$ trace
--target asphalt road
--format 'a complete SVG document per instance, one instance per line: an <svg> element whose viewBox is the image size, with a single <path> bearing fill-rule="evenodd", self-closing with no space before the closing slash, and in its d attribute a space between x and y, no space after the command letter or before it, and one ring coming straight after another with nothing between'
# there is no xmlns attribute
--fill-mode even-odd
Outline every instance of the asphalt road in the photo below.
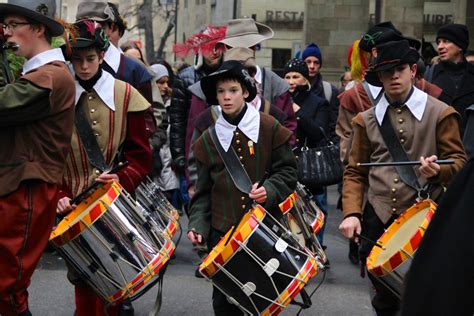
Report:
<svg viewBox="0 0 474 316"><path fill-rule="evenodd" d="M370 303L371 290L367 279L360 279L359 274L359 267L351 264L347 258L348 242L337 232L337 227L341 219L341 213L335 209L335 205L337 197L335 187L330 187L329 192L329 217L325 235L326 252L332 267L327 271L324 282L314 295L312 299L312 307L303 311L300 315L373 315ZM176 257L170 264L164 277L162 305L160 315L212 315L211 296L211 285L203 279L199 279L194 276L194 272L199 261L197 254L193 251L191 244L184 235L176 251ZM30 289L30 309L33 315L51 315L60 316L73 315L75 307L74 302L73 288L66 278L66 270L63 260L54 254L45 253L33 277ZM157 289L153 288L133 303L136 316L145 316L151 311L155 301ZM311 280L306 289L311 293L324 276L320 274ZM281 315L296 315L299 309L294 306L288 306ZM186 219L181 223L186 230Z"/></svg>

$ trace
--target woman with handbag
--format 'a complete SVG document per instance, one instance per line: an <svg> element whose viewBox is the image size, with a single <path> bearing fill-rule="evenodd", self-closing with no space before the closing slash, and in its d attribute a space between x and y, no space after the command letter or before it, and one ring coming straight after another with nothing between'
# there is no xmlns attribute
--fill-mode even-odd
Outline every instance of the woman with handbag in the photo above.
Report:
<svg viewBox="0 0 474 316"><path fill-rule="evenodd" d="M295 154L299 158L304 150L319 147L326 144L327 135L329 131L330 107L327 100L318 96L311 88L309 81L309 71L307 65L302 59L294 58L287 63L284 70L284 79L289 83L290 87L289 91L293 99L293 109L297 117L296 146L294 150ZM308 188L312 194L315 201L321 209L327 219L327 203L323 203L326 196L325 187L316 181L312 181L310 176L306 176L308 172L309 165L300 159L298 160L298 180ZM318 234L319 243L323 243L324 226Z"/></svg>

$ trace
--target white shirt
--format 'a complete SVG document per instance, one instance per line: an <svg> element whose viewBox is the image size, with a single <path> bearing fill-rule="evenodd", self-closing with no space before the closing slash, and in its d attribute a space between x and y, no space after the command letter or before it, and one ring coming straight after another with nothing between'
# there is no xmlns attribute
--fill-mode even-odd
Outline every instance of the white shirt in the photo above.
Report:
<svg viewBox="0 0 474 316"><path fill-rule="evenodd" d="M46 64L50 63L54 61L58 61L65 62L65 61L64 57L60 48L54 48L56 49L52 49L48 50L36 55L30 59L26 61L23 67L22 75L23 75Z"/></svg>
<svg viewBox="0 0 474 316"><path fill-rule="evenodd" d="M424 92L413 86L414 90L412 94L405 104L413 115L418 121L421 121L425 110L428 97L428 95ZM377 121L381 125L386 112L389 106L389 102L384 94L375 108L375 113Z"/></svg>
<svg viewBox="0 0 474 316"><path fill-rule="evenodd" d="M102 75L98 80L93 87L94 91L96 92L98 96L106 105L110 110L115 111L114 93L115 79L111 74L105 71L102 71ZM76 87L75 104L77 104L83 92L85 92L84 88L80 85L78 81L75 81Z"/></svg>
<svg viewBox="0 0 474 316"><path fill-rule="evenodd" d="M255 143L258 143L259 136L260 116L259 112L251 105L247 103L247 108L246 112L241 120L237 126L231 124L225 120L222 114L218 118L215 125L216 133L219 141L221 145L224 149L227 152L232 142L234 132L238 127L242 133Z"/></svg>

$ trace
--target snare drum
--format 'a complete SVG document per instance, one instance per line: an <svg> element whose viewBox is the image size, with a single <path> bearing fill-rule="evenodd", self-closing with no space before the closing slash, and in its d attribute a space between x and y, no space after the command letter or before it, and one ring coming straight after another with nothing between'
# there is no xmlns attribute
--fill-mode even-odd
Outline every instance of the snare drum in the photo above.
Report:
<svg viewBox="0 0 474 316"><path fill-rule="evenodd" d="M310 252L299 245L291 236L288 231L267 213L259 204L245 215L226 245L232 230L227 233L204 260L199 269L202 274L227 296L229 301L237 306L244 312L254 315L275 315L282 311L302 289L312 277L318 274L322 266L319 261L312 256Z"/></svg>
<svg viewBox="0 0 474 316"><path fill-rule="evenodd" d="M308 195L305 188L302 184L298 183L297 190L285 199L279 206L284 216L284 221L294 236L300 243L303 246L307 247L318 254L325 260L326 257L322 248L316 236L325 223L324 220L324 214L312 199Z"/></svg>
<svg viewBox="0 0 474 316"><path fill-rule="evenodd" d="M100 186L93 192L78 204L76 208L61 221L51 234L50 241L64 258L104 301L111 303L121 301L127 298L133 299L141 294L145 290L145 286L157 280L159 271L167 262L174 251L175 247L170 239L156 229L147 230L135 219L141 216L136 210L134 202L117 182L111 182Z"/></svg>
<svg viewBox="0 0 474 316"><path fill-rule="evenodd" d="M159 188L151 179L148 178L140 184L135 191L137 203L146 210L147 214L151 217L151 219L161 227L161 230L171 238L173 238L179 228L179 214L172 204L168 201Z"/></svg>
<svg viewBox="0 0 474 316"><path fill-rule="evenodd" d="M367 259L367 270L378 279L399 298L401 298L404 278L411 265L412 260L428 226L436 210L436 204L431 200L424 200L414 205L401 214L389 227L377 242L381 247L374 247Z"/></svg>

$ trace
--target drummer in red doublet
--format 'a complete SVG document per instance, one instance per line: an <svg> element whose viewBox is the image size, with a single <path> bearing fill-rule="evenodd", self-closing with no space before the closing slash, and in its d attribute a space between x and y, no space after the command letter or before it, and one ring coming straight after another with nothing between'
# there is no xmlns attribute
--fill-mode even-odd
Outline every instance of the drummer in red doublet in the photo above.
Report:
<svg viewBox="0 0 474 316"><path fill-rule="evenodd" d="M151 152L145 126L145 118L144 114L150 105L135 89L125 82L115 79L101 68L108 40L101 28L97 28L94 21L83 21L75 24L80 33L75 42L71 42L73 49L70 58L75 75L76 83L76 119L71 146L66 166L63 183L63 197L58 201L57 214L63 214L71 210L75 206L70 204L71 198L75 197L96 182L104 182L117 181L129 192L133 192L150 170L151 164ZM94 293L75 272L69 269L68 277L75 286L76 294L76 315L102 315L104 311L104 305ZM119 171L113 174L104 171L109 170L117 164L119 160L127 161L128 165ZM117 314L117 308L113 306L106 311L110 315ZM97 143L85 148L85 143L91 143L89 136Z"/></svg>
<svg viewBox="0 0 474 316"><path fill-rule="evenodd" d="M250 209L252 200L263 205L270 212L275 211L274 215L280 213L278 206L296 188L296 161L288 142L292 134L289 130L279 124L273 117L257 111L246 103L252 101L256 94L256 85L239 61L226 61L216 72L202 79L201 86L210 104L219 104L222 111L215 124L215 129L219 143L227 151L233 148L237 154L253 184L250 194L241 193L234 184L211 138L209 129L204 132L193 145L193 151L198 163L198 175L195 194L192 198L189 213L189 225L188 238L195 244L207 243L210 251L233 225L237 225L242 215ZM213 296L213 307L216 315L234 315L243 313L234 305L230 304L225 296L214 287ZM261 181L267 170L270 174L259 188L257 182Z"/></svg>
<svg viewBox="0 0 474 316"><path fill-rule="evenodd" d="M414 87L413 82L416 72L419 55L417 51L409 47L408 42L404 40L377 45L378 55L372 68L367 73L365 78L371 84L384 87L384 93L377 106L358 114L353 120L354 132L352 145L349 152L348 164L344 174L343 199L343 211L344 219L339 228L345 237L351 239L360 234L372 240L377 240L398 215L416 202L418 191L413 186L416 181L419 190L422 186L436 202L445 186L466 161L466 157L457 128L459 116L455 110ZM377 291L371 303L379 315L395 315L399 307L399 300L375 278L368 274ZM371 162L387 162L401 159L394 158L394 142L400 143L397 156L406 156L408 160L420 160L421 167L408 167L401 176L395 167L359 167L356 163ZM373 245L361 239L361 260L365 261ZM455 163L450 165L438 165L436 159L451 159ZM366 208L362 208L366 187L368 187ZM386 140L391 133L396 140L387 144ZM416 180L406 181L408 177ZM403 176L408 173L413 176Z"/></svg>

